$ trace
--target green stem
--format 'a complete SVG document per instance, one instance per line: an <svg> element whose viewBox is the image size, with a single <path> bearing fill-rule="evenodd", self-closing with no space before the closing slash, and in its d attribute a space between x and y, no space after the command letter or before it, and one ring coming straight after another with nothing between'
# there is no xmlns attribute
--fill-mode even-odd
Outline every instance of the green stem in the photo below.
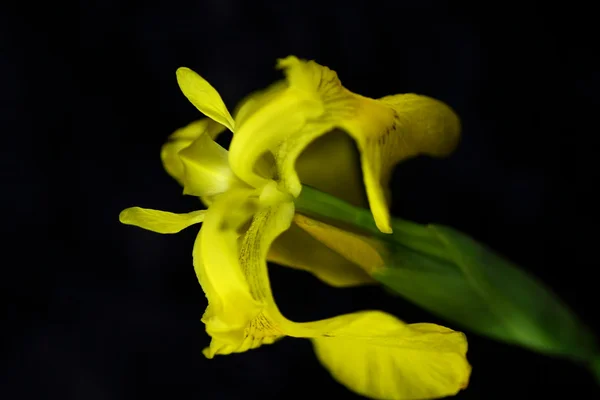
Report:
<svg viewBox="0 0 600 400"><path fill-rule="evenodd" d="M376 225L368 210L356 207L334 196L330 195L308 186L303 186L301 194L295 201L296 211L309 217L326 218L339 222L348 224L354 227L371 234L379 236L381 234Z"/></svg>

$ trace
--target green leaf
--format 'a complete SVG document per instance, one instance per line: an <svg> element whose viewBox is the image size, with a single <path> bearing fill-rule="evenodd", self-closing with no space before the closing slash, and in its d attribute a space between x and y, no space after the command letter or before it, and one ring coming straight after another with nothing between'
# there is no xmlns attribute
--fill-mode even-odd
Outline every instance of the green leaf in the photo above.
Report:
<svg viewBox="0 0 600 400"><path fill-rule="evenodd" d="M595 377L598 384L600 384L600 355L597 355L594 360L592 360L590 368Z"/></svg>
<svg viewBox="0 0 600 400"><path fill-rule="evenodd" d="M547 354L557 355L587 362L599 377L599 355L594 336L588 329L563 302L539 281L496 253L461 232L448 227L433 225L422 225L394 218L392 225L394 233L390 235L379 232L376 227L369 211L348 204L339 199L311 188L305 187L296 202L297 211L315 218L345 226L368 234L384 243L387 250L383 256L387 266L374 274L374 278L408 300L470 331Z"/></svg>
<svg viewBox="0 0 600 400"><path fill-rule="evenodd" d="M519 345L538 351L588 361L598 353L594 336L577 318L562 301L540 282L510 262L464 234L448 227L430 225L422 226L423 232L430 232L430 238L438 241L436 256L411 249L401 243L388 244L390 251L387 257L388 267L373 277L413 302L472 331L500 340ZM441 250L446 255L438 259Z"/></svg>

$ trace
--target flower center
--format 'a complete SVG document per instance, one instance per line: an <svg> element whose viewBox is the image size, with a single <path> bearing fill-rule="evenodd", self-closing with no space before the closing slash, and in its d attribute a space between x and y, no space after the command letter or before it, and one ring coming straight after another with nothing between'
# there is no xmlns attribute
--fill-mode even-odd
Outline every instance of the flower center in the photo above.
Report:
<svg viewBox="0 0 600 400"><path fill-rule="evenodd" d="M284 189L280 187L276 181L271 180L261 189L259 197L260 204L267 207L273 206L285 202L289 202L293 201L293 197L291 193Z"/></svg>

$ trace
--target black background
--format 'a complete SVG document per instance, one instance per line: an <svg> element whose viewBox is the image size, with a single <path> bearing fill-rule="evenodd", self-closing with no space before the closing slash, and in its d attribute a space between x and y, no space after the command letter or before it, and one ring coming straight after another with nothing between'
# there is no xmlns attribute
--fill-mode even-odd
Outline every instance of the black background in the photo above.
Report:
<svg viewBox="0 0 600 400"><path fill-rule="evenodd" d="M308 341L289 338L247 353L206 360L200 352L209 341L199 320L206 303L190 263L195 228L176 235L161 235L118 224L118 211L132 205L182 212L197 208L196 199L182 196L180 187L162 169L158 152L168 133L201 116L179 91L174 77L177 66L188 66L207 78L220 92L230 110L245 95L281 77L274 67L276 58L292 54L332 67L350 90L372 97L412 91L444 100L460 113L464 129L461 147L447 160L414 159L399 166L394 175L394 215L422 222L437 222L459 228L514 260L552 287L595 332L599 333L594 256L595 233L584 204L596 181L592 140L597 134L598 81L591 12L575 1L552 6L522 2L346 1L257 1L227 0L166 2L105 0L68 5L0 5L2 156L2 204L4 235L1 287L7 297L0 382L2 398L120 399L163 398L229 399L359 398L332 380L316 360ZM474 368L470 386L458 399L490 399L542 397L596 398L600 391L585 368L469 334L469 358ZM305 273L274 266L270 269L275 295L284 313L292 319L303 321L374 307L392 312L408 322L443 321L377 288L332 289Z"/></svg>

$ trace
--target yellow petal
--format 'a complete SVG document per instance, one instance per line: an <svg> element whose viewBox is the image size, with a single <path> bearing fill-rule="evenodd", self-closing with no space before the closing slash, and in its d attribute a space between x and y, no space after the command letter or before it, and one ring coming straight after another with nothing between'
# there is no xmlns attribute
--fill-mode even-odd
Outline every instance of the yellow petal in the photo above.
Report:
<svg viewBox="0 0 600 400"><path fill-rule="evenodd" d="M187 67L182 67L177 69L177 80L181 90L191 103L201 112L213 120L225 126L233 132L234 130L234 121L216 89L212 86L202 77Z"/></svg>
<svg viewBox="0 0 600 400"><path fill-rule="evenodd" d="M301 228L313 237L348 260L359 266L370 275L371 275L385 266L382 255L385 250L381 244L365 236L348 231L314 220L302 215L298 214L294 217L294 222Z"/></svg>
<svg viewBox="0 0 600 400"><path fill-rule="evenodd" d="M375 283L373 279L360 267L329 248L314 238L294 224L290 228L278 237L273 243L269 251L268 260L281 265L295 268L309 272L330 285L337 287L347 287Z"/></svg>
<svg viewBox="0 0 600 400"><path fill-rule="evenodd" d="M239 103L234 112L234 118L237 125L243 124L247 118L253 115L262 107L267 104L278 96L288 87L287 82L283 81L278 81L263 90L256 91L247 96Z"/></svg>
<svg viewBox="0 0 600 400"><path fill-rule="evenodd" d="M235 174L251 186L258 187L265 185L268 180L257 172L255 167L257 163L266 152L272 152L290 132L298 132L305 124L305 119L301 113L293 112L297 108L310 109L311 103L300 100L286 91L276 94L266 107L258 108L253 114L245 116L243 122L237 121L237 131L233 138L229 149L231 167Z"/></svg>
<svg viewBox="0 0 600 400"><path fill-rule="evenodd" d="M318 85L321 80L338 79L333 71L320 69L317 63L301 63L296 57L289 57L278 62L278 68L286 68L288 85L275 85L273 89L258 94L256 101L249 101L250 105L240 110L236 120L237 130L230 147L231 166L236 175L253 186L258 187L264 184L264 179L255 172L255 164L267 150L276 155L276 159L281 158L278 154L286 155L292 168L298 155L315 138L333 128L332 121L318 118L324 115L325 109L319 93L314 90L307 90L307 81L313 85ZM301 188L299 180L283 184L296 197L299 193ZM291 63L302 69L306 75L310 75L310 79L305 79L302 74L298 74L288 68ZM287 174L283 173L279 177L285 182ZM293 137L293 143L286 142ZM333 104L337 103L332 94Z"/></svg>
<svg viewBox="0 0 600 400"><path fill-rule="evenodd" d="M245 124L247 119L255 115L262 107L280 96L287 87L286 81L280 81L271 85L267 88L263 90L257 91L249 95L239 103L234 113L236 126L241 126ZM250 148L246 147L243 152L244 157L249 157L254 160L244 165L253 164L252 171L252 176L257 179L250 179L246 181L257 187L264 185L268 180L276 178L276 166L271 152L260 150L263 153L258 155L258 158L254 159L256 155ZM250 123L255 125L259 122L255 121ZM255 140L251 140L251 143L256 144ZM241 163L233 161L236 165ZM261 137L268 136L263 134Z"/></svg>
<svg viewBox="0 0 600 400"><path fill-rule="evenodd" d="M292 56L279 61L278 67L285 69L288 86L271 94L268 100L260 102L260 107L253 107L251 112L246 112L230 148L232 170L242 179L257 187L265 182L255 171L255 163L266 151L274 154L281 184L296 197L300 192L301 186L296 169L296 161L304 149L320 136L336 128L346 131L355 141L360 152L364 183L369 203L378 227L382 232L391 233L390 218L388 208L389 193L387 187L394 166L402 160L421 154L440 156L445 155L454 149L459 138L460 126L458 118L450 108L437 100L412 94L391 96L378 100L367 98L353 93L343 87L335 72L312 61L306 62ZM327 168L327 161L323 160L323 168Z"/></svg>
<svg viewBox="0 0 600 400"><path fill-rule="evenodd" d="M214 140L226 127L208 118L204 118L193 122L177 130L169 136L167 143L164 144L161 150L161 160L166 171L183 186L184 172L184 167L178 153L183 149L187 147L202 134L207 134Z"/></svg>
<svg viewBox="0 0 600 400"><path fill-rule="evenodd" d="M335 72L312 61L306 62L291 56L278 61L278 68L283 69L288 82L289 88L286 92L287 96L297 99L297 104L291 111L286 114L286 118L302 121L302 128L294 130L294 125L289 125L286 131L280 131L277 146L273 146L280 179L283 186L295 196L300 195L301 185L296 169L298 165L297 161L302 152L314 141L325 133L330 132L338 126L340 118L350 118L354 109L354 95L342 86ZM321 164L322 169L331 169L331 174L338 173L339 180L325 180L329 183L339 187L347 173L351 174L352 170L346 171L334 170L337 166L328 164L328 160L324 159ZM334 187L328 188L322 187L322 191L331 192L336 191ZM361 194L354 193L355 200L360 201Z"/></svg>
<svg viewBox="0 0 600 400"><path fill-rule="evenodd" d="M203 319L212 338L211 344L204 352L210 358L217 354L240 352L273 342L284 335L313 338L318 356L336 378L353 390L377 398L432 398L454 393L467 384L470 368L465 360L466 344L463 335L442 327L428 324L407 325L388 315L376 312L357 313L309 323L294 323L284 318L278 310L271 293L265 258L273 240L289 228L294 212L293 203L287 202L256 210L260 205L255 195L256 191L232 190L216 198L207 213L194 256L198 277L209 299L209 307ZM248 229L246 221L250 215L253 219Z"/></svg>
<svg viewBox="0 0 600 400"><path fill-rule="evenodd" d="M358 110L353 118L342 120L340 126L356 140L360 151L364 180L370 207L377 225L382 232L391 233L390 218L388 207L389 197L388 185L394 166L401 161L422 154L437 156L446 156L457 146L460 134L460 122L453 110L443 103L429 97L412 94L387 96L379 101L361 97Z"/></svg>
<svg viewBox="0 0 600 400"><path fill-rule="evenodd" d="M289 202L258 210L259 204L254 191L239 189L233 189L216 198L208 210L198 244L195 249L194 260L197 275L209 300L209 307L203 318L208 334L212 337L211 344L203 353L210 359L217 354L227 354L244 351L272 343L283 335L269 316L268 310L275 306L271 295L266 265L266 255L271 242L283 231L289 227L293 214L293 203ZM249 218L253 218L250 226L244 230Z"/></svg>
<svg viewBox="0 0 600 400"><path fill-rule="evenodd" d="M236 350L244 339L244 331L249 321L253 320L260 311L260 304L253 299L241 266L239 262L238 229L252 217L255 206L247 201L251 192L238 190L228 192L216 198L207 211L204 224L196 241L193 252L194 266L198 279L209 301L209 305L203 317L207 332L213 338L210 349L204 353L210 359L216 353L226 354Z"/></svg>
<svg viewBox="0 0 600 400"><path fill-rule="evenodd" d="M205 215L205 209L183 214L178 214L162 211L137 207L132 207L124 210L120 213L119 218L120 222L124 224L137 226L152 231L165 234L176 233L191 225L202 222Z"/></svg>
<svg viewBox="0 0 600 400"><path fill-rule="evenodd" d="M339 126L340 119L351 118L355 110L355 96L342 86L335 72L312 61L304 61L292 56L278 60L278 68L283 69L289 84L289 95L297 98L310 99L310 107L297 107L292 111L296 114L295 118L305 120L302 129L291 132L286 132L275 151L275 156L282 185L288 189L295 197L301 192L301 184L296 170L298 157L311 143L324 134L333 130ZM333 170L332 174L338 172L340 177L345 177L348 171L339 171ZM329 168L327 160L321 160L323 169ZM328 193L334 188L321 188ZM330 179L328 183L333 183Z"/></svg>
<svg viewBox="0 0 600 400"><path fill-rule="evenodd" d="M458 141L460 132L460 123L455 113L443 103L427 97L412 94L389 96L379 100L370 99L353 93L344 88L334 72L314 62L303 62L293 56L280 61L280 66L284 68L291 88L299 88L305 97L310 92L322 102L323 113L316 118L306 113L307 123L301 131L289 134L276 155L282 178L287 181L292 193L296 195L299 185L294 173L296 159L302 150L311 142L331 128L329 124L344 130L354 138L360 151L364 182L370 206L379 230L391 234L387 187L394 166L401 161L419 154L438 156L446 155L454 149ZM309 125L313 125L313 129L308 129ZM304 112L301 108L296 112Z"/></svg>
<svg viewBox="0 0 600 400"><path fill-rule="evenodd" d="M203 133L188 146L178 153L180 159L184 168L183 180L184 190L184 194L207 197L210 197L225 192L233 185L237 184L239 181L233 174L229 166L228 156L228 152L218 144L207 134Z"/></svg>
<svg viewBox="0 0 600 400"><path fill-rule="evenodd" d="M289 336L312 338L317 355L322 362L341 383L360 394L379 399L415 399L436 398L454 394L467 385L470 373L470 367L466 359L467 342L463 334L434 324L416 324L408 325L385 313L372 311L354 313L315 322L295 323L282 316L272 298L265 267L254 270L262 272L262 278L258 275L248 282L262 282L249 285L255 288L258 297L267 299L267 306L261 315L265 317L263 323L270 328ZM251 236L246 236L249 258L263 251ZM253 225L264 226L266 232L270 221L276 221L273 217L263 214L253 221Z"/></svg>
<svg viewBox="0 0 600 400"><path fill-rule="evenodd" d="M467 342L463 334L435 324L406 324L392 316L381 312L368 311L341 316L327 321L330 326L320 325L323 335L312 340L317 357L330 372L335 379L357 393L374 399L397 400L431 399L454 395L467 386L469 379L471 368L466 358Z"/></svg>

